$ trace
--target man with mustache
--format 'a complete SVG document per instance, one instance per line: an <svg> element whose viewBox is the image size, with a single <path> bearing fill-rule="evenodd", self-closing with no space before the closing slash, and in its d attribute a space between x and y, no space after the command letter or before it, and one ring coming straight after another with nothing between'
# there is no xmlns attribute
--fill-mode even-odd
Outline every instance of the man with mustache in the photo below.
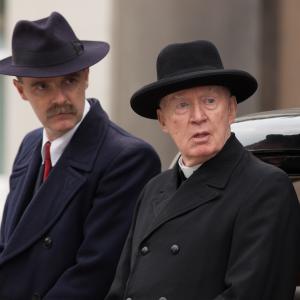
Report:
<svg viewBox="0 0 300 300"><path fill-rule="evenodd" d="M82 41L77 38L69 24L61 14L54 12L49 17L34 21L19 21L15 27L12 40L12 56L0 61L0 73L17 77L12 81L22 99L29 102L43 127L27 134L22 143L15 159L10 180L10 191L7 198L2 221L0 237L0 300L22 300L37 299L59 300L92 300L104 298L111 284L117 263L130 223L133 209L138 195L147 181L160 171L160 160L150 145L135 137L111 122L97 99L86 99L85 92L88 85L90 67L105 57L110 47L104 42Z"/></svg>
<svg viewBox="0 0 300 300"><path fill-rule="evenodd" d="M231 131L230 126L236 117L237 104L249 98L257 89L257 82L253 76L244 71L224 69L217 49L210 41L194 41L169 45L160 52L157 61L158 80L138 90L131 98L131 106L136 113L146 118L157 119L163 131L170 135L181 154L175 166L150 180L139 197L136 213L120 259L115 278L106 300L185 300L292 300L294 296L297 269L299 265L300 212L296 194L288 177L283 171L259 160L246 151Z"/></svg>
<svg viewBox="0 0 300 300"><path fill-rule="evenodd" d="M55 104L51 107L50 107L46 113L48 118L60 114L75 114L76 112L76 110L70 102L70 104L66 103L65 102L62 106Z"/></svg>

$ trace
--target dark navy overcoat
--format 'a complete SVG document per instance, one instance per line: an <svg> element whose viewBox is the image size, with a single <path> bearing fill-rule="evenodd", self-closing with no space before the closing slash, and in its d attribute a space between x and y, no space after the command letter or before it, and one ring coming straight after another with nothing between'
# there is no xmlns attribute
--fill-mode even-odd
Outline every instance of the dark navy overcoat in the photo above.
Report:
<svg viewBox="0 0 300 300"><path fill-rule="evenodd" d="M90 98L91 109L79 127L59 160L51 172L46 182L42 184L36 194L32 196L34 185L41 162L42 129L38 129L28 134L23 141L15 160L10 178L10 190L6 203L1 228L0 251L0 299L21 300L37 299L54 300L102 300L110 286L124 241L130 224L133 208L140 190L149 179L160 171L160 161L152 147L121 129L110 121L97 100Z"/></svg>

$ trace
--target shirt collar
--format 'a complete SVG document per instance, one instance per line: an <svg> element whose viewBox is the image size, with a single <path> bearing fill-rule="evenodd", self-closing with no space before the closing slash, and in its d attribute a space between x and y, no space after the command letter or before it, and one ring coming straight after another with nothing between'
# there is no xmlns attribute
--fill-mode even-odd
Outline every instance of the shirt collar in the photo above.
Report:
<svg viewBox="0 0 300 300"><path fill-rule="evenodd" d="M51 142L50 154L52 166L54 166L57 162L61 156L64 150L68 144L78 128L81 123L89 111L90 109L90 105L89 103L86 99L85 102L83 114L81 120L77 123L75 127L74 127L63 135L56 139ZM42 158L43 164L44 162L44 147L48 139L45 129L43 129L43 138L41 152Z"/></svg>
<svg viewBox="0 0 300 300"><path fill-rule="evenodd" d="M203 164L198 164L194 166L189 167L184 165L183 160L181 155L178 161L178 164L185 177L188 178L194 173L192 172L194 172Z"/></svg>

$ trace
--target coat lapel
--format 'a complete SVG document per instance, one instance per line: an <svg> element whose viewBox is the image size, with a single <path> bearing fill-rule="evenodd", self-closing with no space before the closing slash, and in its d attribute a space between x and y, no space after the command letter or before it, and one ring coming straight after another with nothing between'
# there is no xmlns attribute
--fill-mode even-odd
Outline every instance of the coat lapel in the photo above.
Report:
<svg viewBox="0 0 300 300"><path fill-rule="evenodd" d="M53 169L53 176L47 183L43 184L37 193L30 202L23 214L2 254L3 261L2 259L1 263L13 257L28 247L43 235L58 219L74 194L75 194L85 181L85 177L81 175L79 171L74 171L70 166L65 168ZM59 172L61 177L60 183L54 179L54 175Z"/></svg>
<svg viewBox="0 0 300 300"><path fill-rule="evenodd" d="M147 228L143 236L142 240L146 239L151 234L160 227L167 222L201 206L213 200L220 199L222 192L230 178L233 171L239 162L245 152L242 146L232 133L232 135L223 148L216 156L205 163L188 179L176 190L175 179L174 175L165 179L172 181L164 185L159 193L161 195L155 197L154 205L154 209L158 207L160 199L164 204L160 212L154 219L152 225ZM174 168L172 173L176 173L176 168Z"/></svg>
<svg viewBox="0 0 300 300"><path fill-rule="evenodd" d="M146 238L154 231L167 222L197 208L198 207L214 199L219 195L218 191L205 185L201 183L198 177L194 177L189 179L180 186L176 192L170 192L169 194L170 190L166 190L161 192L161 196L157 198L157 202L162 199L163 207L159 211L160 213L154 219L152 224L149 228L145 233L142 240ZM155 206L157 211L158 203Z"/></svg>
<svg viewBox="0 0 300 300"><path fill-rule="evenodd" d="M163 188L159 190L159 191L154 198L152 202L153 215L151 217L152 220L158 217L161 212L167 204L172 196L174 195L177 189L178 185L177 167L175 167L171 170L168 170L166 175L165 173L165 175L168 179L166 183Z"/></svg>
<svg viewBox="0 0 300 300"><path fill-rule="evenodd" d="M108 124L108 119L105 113L101 108L99 102L91 101L91 107L90 111L81 124L68 145L60 159L52 170L46 182L40 188L31 201L15 229L0 257L0 264L10 259L27 248L47 232L61 216L64 210L72 200L74 196L86 181L87 177L93 166L106 133Z"/></svg>
<svg viewBox="0 0 300 300"><path fill-rule="evenodd" d="M41 161L41 156L40 152L41 144L41 134L39 134L39 137L33 145L31 145L30 150L33 149L32 151L25 151L24 155L21 158L14 171L17 173L15 180L19 181L21 183L17 190L12 192L15 194L14 203L11 213L11 222L6 225L8 229L8 239L15 229L23 213L25 208L30 201L32 197L37 174L40 167Z"/></svg>

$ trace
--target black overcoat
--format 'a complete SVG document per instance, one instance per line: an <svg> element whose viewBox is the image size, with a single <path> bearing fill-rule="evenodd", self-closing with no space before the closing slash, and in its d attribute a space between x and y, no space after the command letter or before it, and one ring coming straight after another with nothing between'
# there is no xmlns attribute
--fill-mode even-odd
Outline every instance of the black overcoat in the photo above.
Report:
<svg viewBox="0 0 300 300"><path fill-rule="evenodd" d="M74 135L47 179L32 198L32 192L41 162L42 129L38 129L28 134L23 141L15 160L10 178L10 191L5 205L0 238L0 300L16 300L100 300L104 298L111 284L120 254L128 232L134 206L140 192L147 181L160 171L160 160L150 145L124 131L109 120L98 101L90 99L91 108Z"/></svg>
<svg viewBox="0 0 300 300"><path fill-rule="evenodd" d="M139 205L118 266L115 279L106 300L134 299L139 300L292 300L294 292L299 253L299 204L291 182L285 173L277 168L266 164L257 159L244 149L233 134L219 154L205 163L188 179L177 188L178 177L176 168L166 171L149 182L140 196Z"/></svg>

